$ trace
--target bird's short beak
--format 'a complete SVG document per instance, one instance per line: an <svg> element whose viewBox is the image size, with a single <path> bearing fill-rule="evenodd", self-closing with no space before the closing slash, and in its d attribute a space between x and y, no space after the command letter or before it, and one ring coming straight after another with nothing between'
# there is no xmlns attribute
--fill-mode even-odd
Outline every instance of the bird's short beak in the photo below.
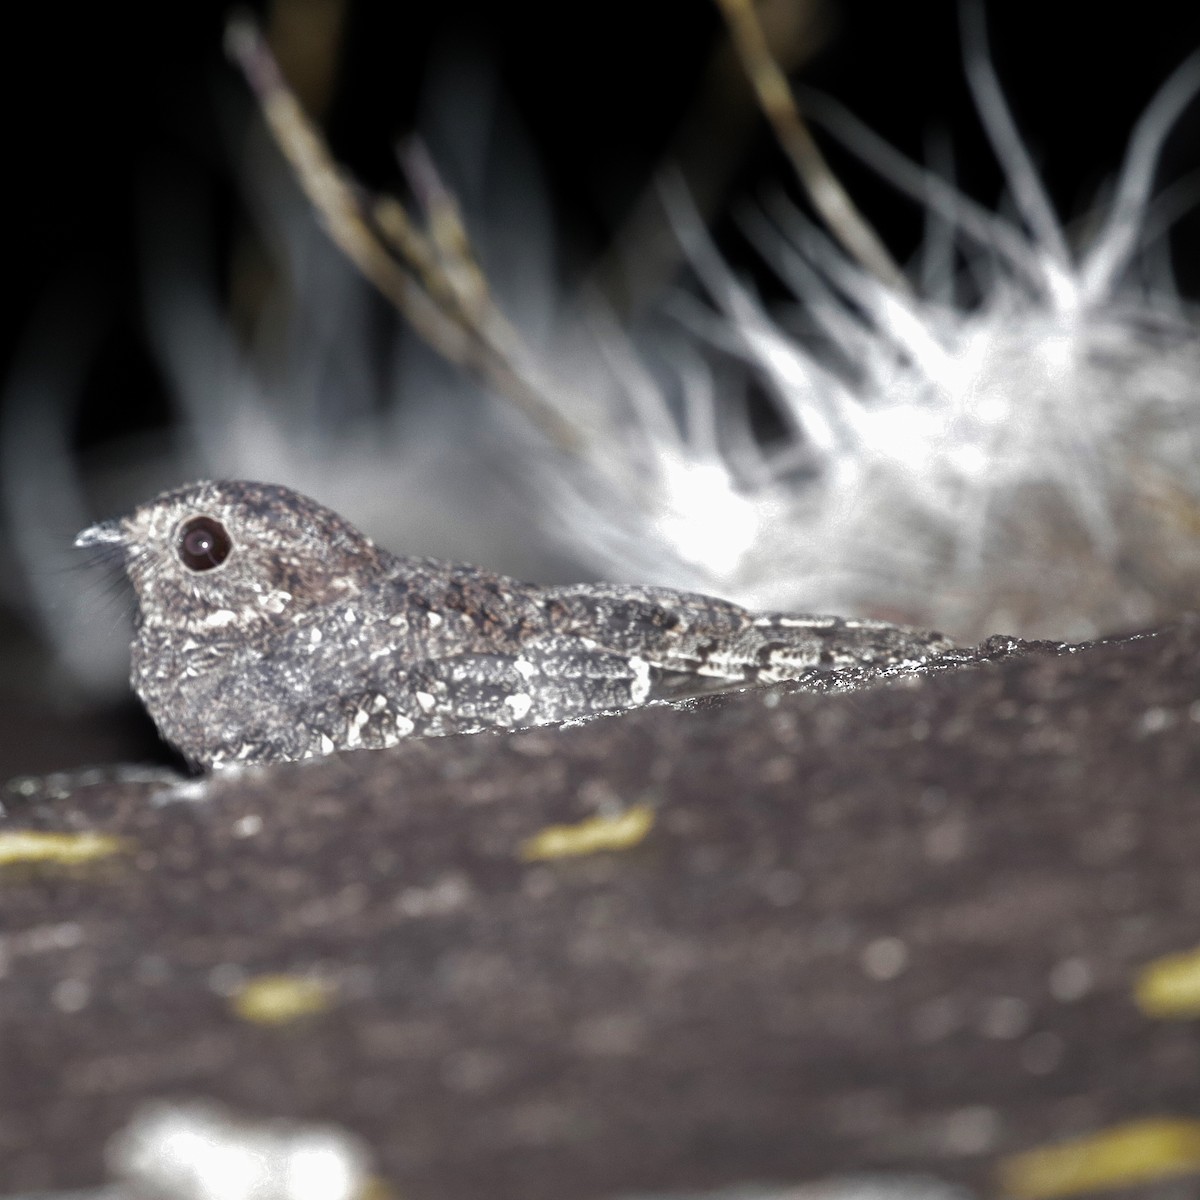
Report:
<svg viewBox="0 0 1200 1200"><path fill-rule="evenodd" d="M80 532L75 539L74 544L76 548L118 547L124 545L125 537L119 521L114 519L96 524Z"/></svg>

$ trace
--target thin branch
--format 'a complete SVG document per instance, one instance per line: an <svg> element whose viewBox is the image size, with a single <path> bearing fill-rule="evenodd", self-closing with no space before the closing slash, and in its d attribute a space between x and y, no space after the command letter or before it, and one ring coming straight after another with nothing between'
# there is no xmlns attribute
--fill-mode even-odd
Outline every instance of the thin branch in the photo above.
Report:
<svg viewBox="0 0 1200 1200"><path fill-rule="evenodd" d="M485 311L490 299L486 277L475 254L455 197L443 182L432 157L423 141L413 136L397 147L397 156L409 185L424 215L430 241L447 282L453 287L456 297L464 312L473 314Z"/></svg>
<svg viewBox="0 0 1200 1200"><path fill-rule="evenodd" d="M524 413L554 445L571 453L579 452L583 435L553 404L548 388L536 380L518 335L496 308L485 287L482 292L446 274L446 261L475 264L455 207L453 221L458 221L457 250L446 254L453 237L443 228L431 237L421 230L397 201L389 198L364 206L363 190L344 174L330 154L328 147L288 86L256 25L245 17L232 19L227 29L226 50L241 69L260 105L265 121L332 240L358 270L396 308L431 347L449 361L470 370ZM431 216L446 225L446 204L431 205Z"/></svg>
<svg viewBox="0 0 1200 1200"><path fill-rule="evenodd" d="M520 333L507 319L493 298L488 280L472 245L456 199L441 178L435 162L422 141L414 136L398 147L398 157L410 187L424 212L429 244L436 259L427 282L448 288L463 320L482 332L493 349L507 358L521 358L525 354Z"/></svg>
<svg viewBox="0 0 1200 1200"><path fill-rule="evenodd" d="M717 0L761 107L814 206L843 247L866 269L894 290L907 293L911 290L906 278L876 233L866 222L830 168L798 110L787 79L771 53L752 0Z"/></svg>

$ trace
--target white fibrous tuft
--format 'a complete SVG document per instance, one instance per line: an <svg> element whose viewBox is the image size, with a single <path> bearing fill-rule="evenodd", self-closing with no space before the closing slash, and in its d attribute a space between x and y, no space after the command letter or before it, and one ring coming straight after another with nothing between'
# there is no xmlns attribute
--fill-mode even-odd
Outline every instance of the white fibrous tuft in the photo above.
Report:
<svg viewBox="0 0 1200 1200"><path fill-rule="evenodd" d="M917 193L941 227L929 235L920 286L904 294L856 266L799 212L778 200L747 219L748 232L799 301L799 332L726 269L679 189L666 189L674 226L711 303L676 306L694 342L668 349L675 375L667 387L613 331L601 336L609 369L606 411L626 414L589 443L585 471L546 469L543 519L605 574L712 592L757 607L873 615L938 627L972 640L1000 630L1071 639L1149 623L1195 606L1200 571L1200 327L1166 280L1154 288L1132 282L1130 269L1155 231L1150 188L1161 142L1200 83L1200 60L1191 59L1166 84L1136 128L1113 200L1093 237L1073 254L1014 132L986 61L971 64L977 100L1007 174L1020 219L1006 222L899 157L827 101L821 107L825 121L901 186ZM750 426L747 392L765 393L784 430L766 442ZM741 365L741 376L719 378L702 343ZM965 282L974 296L968 305L957 300Z"/></svg>

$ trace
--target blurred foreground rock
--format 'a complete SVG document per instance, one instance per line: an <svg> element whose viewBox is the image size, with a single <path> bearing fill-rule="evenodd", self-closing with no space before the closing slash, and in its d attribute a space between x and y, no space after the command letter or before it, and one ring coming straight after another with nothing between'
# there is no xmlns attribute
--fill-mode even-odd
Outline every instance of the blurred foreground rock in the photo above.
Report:
<svg viewBox="0 0 1200 1200"><path fill-rule="evenodd" d="M206 1098L247 1114L331 1123L362 1139L387 1183L411 1200L554 1200L779 1184L874 1171L926 1174L988 1192L1006 1169L1030 1195L1051 1193L1013 1170L1014 1154L1139 1119L1188 1121L1200 1103L1200 973L1159 963L1200 943L1200 623L1191 620L1153 634L1067 649L996 641L931 675L842 696L792 693L786 685L598 720L582 727L438 740L177 785L156 777L14 783L5 794L0 845L52 848L11 854L0 875L0 1190L94 1186L105 1178L104 1144L146 1100ZM18 831L103 834L69 865L51 842L12 840ZM533 840L549 826L577 826L599 816L599 841ZM557 845L593 852L548 859ZM1192 1169L1177 1146L1172 1175Z"/></svg>

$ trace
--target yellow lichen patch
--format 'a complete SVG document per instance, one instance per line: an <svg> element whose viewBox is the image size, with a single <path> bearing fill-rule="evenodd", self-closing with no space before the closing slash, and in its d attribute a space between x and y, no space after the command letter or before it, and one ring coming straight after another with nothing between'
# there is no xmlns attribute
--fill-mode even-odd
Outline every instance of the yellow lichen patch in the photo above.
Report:
<svg viewBox="0 0 1200 1200"><path fill-rule="evenodd" d="M282 1024L326 1011L332 1006L334 997L332 987L323 981L303 976L283 974L272 974L249 978L231 997L231 1005L237 1017L253 1023L268 1025Z"/></svg>
<svg viewBox="0 0 1200 1200"><path fill-rule="evenodd" d="M647 805L636 805L615 816L596 816L573 825L550 826L524 842L521 848L521 857L525 862L583 855L606 851L627 849L637 845L646 837L654 823L654 811Z"/></svg>
<svg viewBox="0 0 1200 1200"><path fill-rule="evenodd" d="M129 848L126 841L109 835L92 832L64 833L27 830L0 831L0 866L33 864L78 865L113 856Z"/></svg>
<svg viewBox="0 0 1200 1200"><path fill-rule="evenodd" d="M1200 1018L1200 948L1190 951L1154 960L1142 969L1135 984L1134 995L1138 1006L1145 1015L1154 1018Z"/></svg>
<svg viewBox="0 0 1200 1200"><path fill-rule="evenodd" d="M377 1176L372 1176L366 1183L356 1200L399 1200L399 1193L393 1190L386 1180Z"/></svg>
<svg viewBox="0 0 1200 1200"><path fill-rule="evenodd" d="M1200 1172L1200 1120L1162 1117L1132 1121L1062 1144L1040 1148L1009 1158L1001 1165L1000 1180L1003 1194L1023 1200L1050 1200L1105 1189L1133 1186L1169 1177Z"/></svg>

